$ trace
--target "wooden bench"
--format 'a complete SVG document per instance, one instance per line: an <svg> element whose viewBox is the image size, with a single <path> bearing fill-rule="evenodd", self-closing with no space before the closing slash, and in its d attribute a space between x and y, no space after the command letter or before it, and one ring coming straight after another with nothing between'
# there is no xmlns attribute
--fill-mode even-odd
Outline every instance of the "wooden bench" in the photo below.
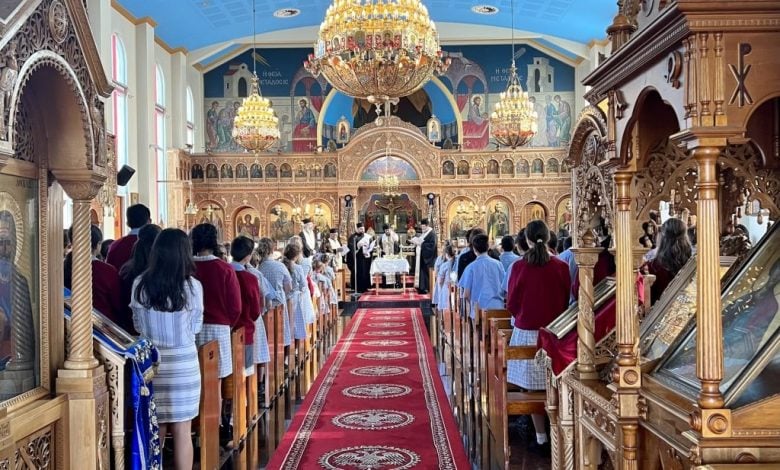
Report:
<svg viewBox="0 0 780 470"><path fill-rule="evenodd" d="M495 342L492 337L490 325L493 320L500 320L501 327L510 327L509 320L511 316L510 311L503 309L480 309L476 321L477 344L478 378L477 430L479 444L477 460L481 468L489 468L491 451L490 446L490 434L489 425L490 413L489 408L491 396L489 365L492 357L490 352Z"/></svg>
<svg viewBox="0 0 780 470"><path fill-rule="evenodd" d="M201 394L198 420L199 450L200 468L204 470L218 470L220 466L219 433L214 431L219 429L220 419L220 412L219 395L213 392L219 385L219 346L217 341L211 341L200 347L198 353L201 377Z"/></svg>
<svg viewBox="0 0 780 470"><path fill-rule="evenodd" d="M493 363L491 369L489 406L490 410L489 428L490 432L490 441L491 467L509 469L510 450L508 440L508 420L509 416L539 414L545 414L546 396L546 391L513 391L507 383L507 360L535 360L537 350L536 346L508 346L513 330L505 328L507 320L499 319L492 319L491 324L491 336L496 339L493 348Z"/></svg>
<svg viewBox="0 0 780 470"><path fill-rule="evenodd" d="M246 436L247 430L247 402L246 391L244 330L242 326L231 333L232 374L222 381L222 397L230 397L231 403L232 424L233 428L232 443L232 448L237 449L243 442Z"/></svg>

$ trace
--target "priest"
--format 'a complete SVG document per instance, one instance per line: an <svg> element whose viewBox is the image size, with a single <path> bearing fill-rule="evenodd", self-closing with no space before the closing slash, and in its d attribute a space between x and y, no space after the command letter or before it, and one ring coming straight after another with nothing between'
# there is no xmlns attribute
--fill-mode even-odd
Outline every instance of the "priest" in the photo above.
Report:
<svg viewBox="0 0 780 470"><path fill-rule="evenodd" d="M420 223L421 227L421 235L413 238L412 242L416 247L415 278L415 286L420 294L427 294L429 285L429 268L433 268L437 254L437 242L435 233L429 225L428 219L422 219Z"/></svg>
<svg viewBox="0 0 780 470"><path fill-rule="evenodd" d="M337 270L342 269L343 265L343 258L348 249L347 246L341 245L338 236L338 228L331 228L329 231L329 237L322 243L321 250L323 252L333 255L333 267Z"/></svg>
<svg viewBox="0 0 780 470"><path fill-rule="evenodd" d="M313 256L316 251L317 234L313 222L308 217L302 220L303 227L299 235L303 243L303 256L306 258Z"/></svg>
<svg viewBox="0 0 780 470"><path fill-rule="evenodd" d="M383 227L384 233L380 237L379 243L381 256L386 256L398 254L400 252L399 237L386 223Z"/></svg>
<svg viewBox="0 0 780 470"><path fill-rule="evenodd" d="M360 293L365 292L370 286L370 272L371 254L370 250L367 257L365 248L374 249L370 242L370 236L365 233L365 229L362 223L356 224L356 232L351 235L348 240L347 266L351 273L350 278L352 287L355 293Z"/></svg>

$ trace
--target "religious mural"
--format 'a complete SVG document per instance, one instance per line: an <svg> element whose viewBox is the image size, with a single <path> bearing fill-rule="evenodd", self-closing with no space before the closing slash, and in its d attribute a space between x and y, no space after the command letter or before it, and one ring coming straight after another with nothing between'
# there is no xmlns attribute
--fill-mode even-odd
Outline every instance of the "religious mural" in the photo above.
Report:
<svg viewBox="0 0 780 470"><path fill-rule="evenodd" d="M213 225L217 228L219 240L224 240L226 237L225 215L224 210L220 205L212 202L206 202L201 204L197 217L197 223L209 223Z"/></svg>
<svg viewBox="0 0 780 470"><path fill-rule="evenodd" d="M237 235L243 235L251 238L256 239L261 235L261 227L260 214L254 208L246 207L237 212L234 221L235 225L234 232Z"/></svg>
<svg viewBox="0 0 780 470"><path fill-rule="evenodd" d="M572 208L571 197L568 196L559 201L556 210L556 228L558 233L566 233L571 234Z"/></svg>
<svg viewBox="0 0 780 470"><path fill-rule="evenodd" d="M407 194L390 197L379 194L373 194L369 200L361 209L361 217L367 229L372 228L378 233L381 232L384 224L388 225L392 228L400 235L404 233L409 229L414 229L420 218L420 212L418 206L411 200Z"/></svg>
<svg viewBox="0 0 780 470"><path fill-rule="evenodd" d="M378 181L380 176L389 175L393 175L397 176L399 180L415 180L419 179L416 171L409 162L401 158L393 156L381 157L374 160L368 164L361 175L361 181Z"/></svg>
<svg viewBox="0 0 780 470"><path fill-rule="evenodd" d="M292 217L293 207L289 202L283 201L278 201L270 206L267 219L268 221L268 234L270 238L276 241L285 241L296 234Z"/></svg>
<svg viewBox="0 0 780 470"><path fill-rule="evenodd" d="M40 384L40 373L37 366L39 302L38 187L36 180L0 174L0 229L0 400L6 400L31 390Z"/></svg>
<svg viewBox="0 0 780 470"><path fill-rule="evenodd" d="M479 207L471 200L462 196L451 201L447 209L447 218L449 226L449 239L456 239L465 237L468 230L475 226L482 226L485 219L486 212L481 212Z"/></svg>
<svg viewBox="0 0 780 470"><path fill-rule="evenodd" d="M534 202L530 202L523 208L522 215L522 222L523 226L534 220L545 220L547 216L547 210L542 204Z"/></svg>
<svg viewBox="0 0 780 470"><path fill-rule="evenodd" d="M262 95L270 100L278 117L281 135L273 151L310 153L320 148L333 150L347 143L353 131L376 119L376 107L370 104L335 92L326 109L322 107L331 88L322 77L313 77L301 66L311 52L310 48L268 48L245 52L211 69L204 75L206 147L207 152L244 152L232 138L233 120L244 96L248 93L253 63L257 65ZM443 46L444 56L452 61L446 73L392 107L392 113L420 128L421 132L435 144L451 146L462 140L462 147L469 150L482 150L491 146L489 114L505 89L509 73L507 58L510 54L509 45L473 46ZM574 96L574 67L526 44L516 50L515 59L521 83L529 95L538 116L538 132L529 145L533 147L566 147L571 139ZM459 135L458 118L462 121L462 136ZM429 120L435 116L437 124L429 126ZM316 139L321 124L321 141Z"/></svg>
<svg viewBox="0 0 780 470"><path fill-rule="evenodd" d="M504 235L511 234L511 207L509 202L502 198L496 198L489 201L487 205L487 232L489 239L495 242L499 241Z"/></svg>

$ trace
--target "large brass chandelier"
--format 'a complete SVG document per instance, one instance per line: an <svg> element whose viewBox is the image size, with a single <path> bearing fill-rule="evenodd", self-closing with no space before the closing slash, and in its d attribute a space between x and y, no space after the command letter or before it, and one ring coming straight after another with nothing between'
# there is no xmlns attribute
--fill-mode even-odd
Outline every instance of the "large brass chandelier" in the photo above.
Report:
<svg viewBox="0 0 780 470"><path fill-rule="evenodd" d="M368 100L373 103L379 104L411 94L423 86L433 74L445 72L449 64L449 59L443 61L435 24L430 18L426 7L418 0L335 0L326 12L314 50L303 66L315 76L321 72L333 87L349 96Z"/></svg>
<svg viewBox="0 0 780 470"><path fill-rule="evenodd" d="M280 132L278 126L278 120L271 106L270 101L260 95L259 86L259 81L256 71L255 51L256 47L255 14L255 1L253 0L253 46L252 50L253 76L249 95L244 99L235 116L232 134L237 143L247 150L257 153L268 149L280 138Z"/></svg>
<svg viewBox="0 0 780 470"><path fill-rule="evenodd" d="M491 135L499 145L509 147L513 149L525 145L537 132L537 125L538 115L526 92L522 89L515 64L514 33L514 2L512 2L512 59L507 88L501 95L490 118Z"/></svg>
<svg viewBox="0 0 780 470"><path fill-rule="evenodd" d="M391 174L389 166L390 156L390 150L391 140L386 140L385 165L385 173L378 176L378 182L380 190L386 197L394 197L399 195L400 181L398 176L394 174Z"/></svg>

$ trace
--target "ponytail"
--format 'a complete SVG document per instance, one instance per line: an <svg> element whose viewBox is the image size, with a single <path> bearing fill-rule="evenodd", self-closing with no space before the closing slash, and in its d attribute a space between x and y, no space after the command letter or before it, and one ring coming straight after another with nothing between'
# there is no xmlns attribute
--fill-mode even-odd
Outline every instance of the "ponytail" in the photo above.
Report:
<svg viewBox="0 0 780 470"><path fill-rule="evenodd" d="M550 233L545 223L540 220L534 220L527 225L525 234L528 241L532 241L533 245L525 254L525 258L530 265L539 266L543 266L550 261L550 254L548 250L547 243L550 237Z"/></svg>

